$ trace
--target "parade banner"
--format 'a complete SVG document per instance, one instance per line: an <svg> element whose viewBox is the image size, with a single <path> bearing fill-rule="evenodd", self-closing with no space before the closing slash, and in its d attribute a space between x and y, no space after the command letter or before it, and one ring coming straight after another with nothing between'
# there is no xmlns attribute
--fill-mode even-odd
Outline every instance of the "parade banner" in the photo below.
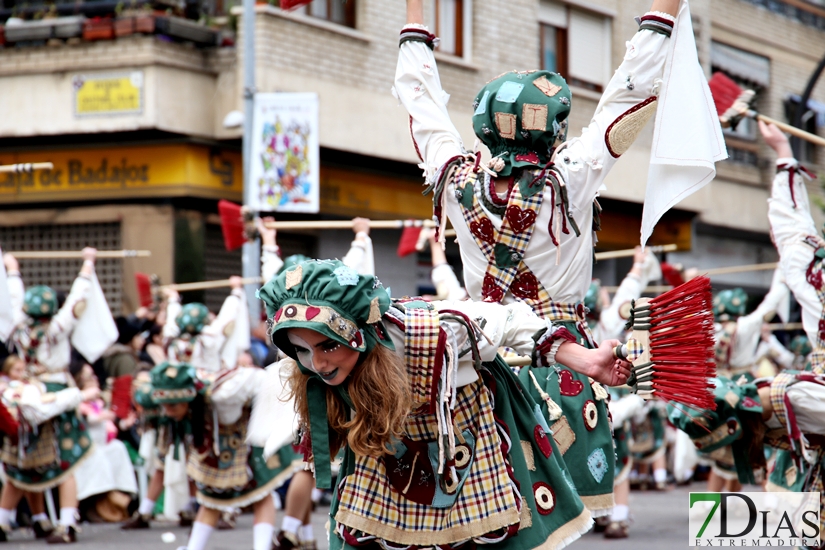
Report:
<svg viewBox="0 0 825 550"><path fill-rule="evenodd" d="M248 184L253 188L249 205L253 210L291 212L315 213L319 211L320 160L319 149L318 96L311 93L269 93L255 95L250 166Z"/></svg>

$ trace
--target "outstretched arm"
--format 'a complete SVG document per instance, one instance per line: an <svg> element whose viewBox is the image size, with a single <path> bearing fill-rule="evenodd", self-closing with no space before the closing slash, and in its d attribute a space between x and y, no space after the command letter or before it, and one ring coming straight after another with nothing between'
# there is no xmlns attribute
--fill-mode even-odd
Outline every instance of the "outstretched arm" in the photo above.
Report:
<svg viewBox="0 0 825 550"><path fill-rule="evenodd" d="M407 25L402 29L399 56L396 72L394 93L410 114L410 126L415 146L429 176L450 159L462 153L463 148L460 135L450 119L447 109L448 95L443 91L432 49L435 37L424 26L424 18L422 0L407 0Z"/></svg>

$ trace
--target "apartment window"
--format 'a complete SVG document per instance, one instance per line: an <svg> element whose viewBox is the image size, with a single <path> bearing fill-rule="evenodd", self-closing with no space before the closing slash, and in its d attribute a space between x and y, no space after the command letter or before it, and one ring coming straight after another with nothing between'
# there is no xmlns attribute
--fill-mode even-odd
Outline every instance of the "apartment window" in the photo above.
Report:
<svg viewBox="0 0 825 550"><path fill-rule="evenodd" d="M357 0L348 0L344 2L341 0L313 0L309 5L296 9L311 16L345 26L355 28L355 5Z"/></svg>
<svg viewBox="0 0 825 550"><path fill-rule="evenodd" d="M465 36L468 30L464 27L468 23L469 7L469 0L435 0L435 34L439 37L438 51L459 57L464 57L465 49Z"/></svg>
<svg viewBox="0 0 825 550"><path fill-rule="evenodd" d="M541 63L543 69L557 72L563 76L570 85L599 92L603 91L611 76L611 48L612 18L604 14L586 10L550 0L545 0L540 3Z"/></svg>
<svg viewBox="0 0 825 550"><path fill-rule="evenodd" d="M818 128L825 126L825 104L809 99L807 107L802 114L801 121L802 123L801 128L809 133L816 134ZM807 163L816 163L816 145L806 140L799 140L800 147L796 154L800 162ZM791 124L794 122L797 110L800 109L801 96L793 94L784 100L784 108L787 121Z"/></svg>
<svg viewBox="0 0 825 550"><path fill-rule="evenodd" d="M770 60L763 56L718 42L711 41L711 66L713 72L722 72L738 84L740 88L753 90L756 94L755 104L759 103L761 90L770 85ZM749 118L743 118L735 129L731 128L724 129L724 133L728 136L753 141L757 139L758 127L755 121Z"/></svg>

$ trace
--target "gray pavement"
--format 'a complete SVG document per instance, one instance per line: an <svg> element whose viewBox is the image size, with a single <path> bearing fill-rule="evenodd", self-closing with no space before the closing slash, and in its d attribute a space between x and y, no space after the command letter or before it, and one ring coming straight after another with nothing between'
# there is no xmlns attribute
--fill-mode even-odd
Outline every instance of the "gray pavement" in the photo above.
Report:
<svg viewBox="0 0 825 550"><path fill-rule="evenodd" d="M666 548L687 548L688 500L689 488L678 488L667 492L643 492L631 494L631 513L634 520L630 533L630 538L623 540L606 540L600 534L588 533L569 548L609 548L613 550L648 550ZM79 536L79 543L73 547L94 550L149 550L154 549L173 550L186 544L188 530L169 523L154 522L152 530L121 532L116 525L104 524L84 525ZM211 537L208 550L235 550L252 548L252 515L244 515L239 518L237 529L230 531L215 531ZM29 531L16 531L4 548L21 549L55 548L33 539ZM319 538L319 550L327 550L324 528L328 508L320 508L313 516L316 534ZM164 533L173 533L177 539L172 543L164 543L161 538ZM697 484L693 490L700 490Z"/></svg>

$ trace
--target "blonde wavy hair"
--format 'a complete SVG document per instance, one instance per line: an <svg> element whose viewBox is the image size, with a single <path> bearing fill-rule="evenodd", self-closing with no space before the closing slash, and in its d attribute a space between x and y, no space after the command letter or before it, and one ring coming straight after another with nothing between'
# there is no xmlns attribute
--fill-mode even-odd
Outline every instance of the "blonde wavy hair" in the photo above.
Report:
<svg viewBox="0 0 825 550"><path fill-rule="evenodd" d="M354 368L347 387L356 414L351 416L349 407L332 387L325 388L328 422L331 429L330 453L333 457L346 443L356 455L380 457L386 453L388 444L404 435L404 428L412 402L404 359L382 345L376 345L363 361ZM309 405L307 397L307 383L312 375L303 374L293 359L287 372L287 386L302 426L309 428Z"/></svg>

